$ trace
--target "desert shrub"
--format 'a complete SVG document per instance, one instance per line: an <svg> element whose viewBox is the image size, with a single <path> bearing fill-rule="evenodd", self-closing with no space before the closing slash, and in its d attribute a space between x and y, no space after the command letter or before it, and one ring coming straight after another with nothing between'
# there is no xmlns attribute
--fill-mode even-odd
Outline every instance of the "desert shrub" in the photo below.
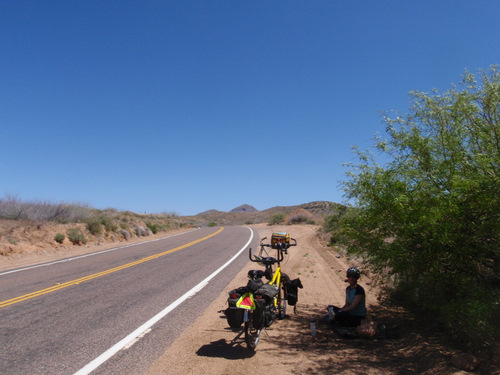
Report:
<svg viewBox="0 0 500 375"><path fill-rule="evenodd" d="M284 222L285 214L281 213L277 213L273 215L272 215L268 223L270 225L282 224Z"/></svg>
<svg viewBox="0 0 500 375"><path fill-rule="evenodd" d="M129 230L130 228L129 224L127 223L129 222L126 222L120 221L119 226L122 229Z"/></svg>
<svg viewBox="0 0 500 375"><path fill-rule="evenodd" d="M286 216L285 217L284 221L289 224L300 224L304 223L309 224L315 224L315 218L313 214L307 210L302 208L298 208L293 211Z"/></svg>
<svg viewBox="0 0 500 375"><path fill-rule="evenodd" d="M147 236L148 234L148 232L145 227L144 227L140 225L136 225L135 224L134 229L136 236L140 237Z"/></svg>
<svg viewBox="0 0 500 375"><path fill-rule="evenodd" d="M303 223L310 224L315 224L315 221L305 215L298 214L290 217L288 221L289 224L299 224Z"/></svg>
<svg viewBox="0 0 500 375"><path fill-rule="evenodd" d="M107 232L115 232L118 228L118 226L112 218L108 216L105 215L101 215L100 214L99 219L101 223L104 227Z"/></svg>
<svg viewBox="0 0 500 375"><path fill-rule="evenodd" d="M102 230L101 221L99 217L90 217L84 220L86 224L87 230L92 234L96 236L97 236L102 234Z"/></svg>
<svg viewBox="0 0 500 375"><path fill-rule="evenodd" d="M325 218L323 222L322 229L323 233L329 234L329 245L335 245L340 242L344 242L346 239L344 234L344 230L339 223L343 217L349 214L355 215L355 210L351 208L344 206L339 206L338 211L331 215Z"/></svg>
<svg viewBox="0 0 500 375"><path fill-rule="evenodd" d="M87 243L87 239L85 237L83 233L81 233L80 228L69 228L67 232L68 238L72 244L76 245L85 244Z"/></svg>
<svg viewBox="0 0 500 375"><path fill-rule="evenodd" d="M54 238L54 240L58 243L62 244L65 238L65 235L60 233L57 233Z"/></svg>
<svg viewBox="0 0 500 375"><path fill-rule="evenodd" d="M157 224L151 223L146 223L146 226L150 229L153 234L159 233L158 232L160 228L161 227Z"/></svg>
<svg viewBox="0 0 500 375"><path fill-rule="evenodd" d="M83 220L87 226L87 230L94 235L97 236L102 234L103 226L107 233L114 232L118 229L118 225L111 217L101 214L102 215L92 216L87 218Z"/></svg>
<svg viewBox="0 0 500 375"><path fill-rule="evenodd" d="M206 226L210 227L214 227L217 226L217 223L215 222L211 222Z"/></svg>
<svg viewBox="0 0 500 375"><path fill-rule="evenodd" d="M76 222L85 218L91 214L91 209L88 207L83 205L60 203L53 203L46 201L28 201L24 202L12 196L8 196L5 198L0 200L0 217L8 219L19 220L46 221L52 221L65 223L68 222Z"/></svg>
<svg viewBox="0 0 500 375"><path fill-rule="evenodd" d="M124 229L121 229L118 231L122 237L126 240L130 239L131 235L129 231Z"/></svg>
<svg viewBox="0 0 500 375"><path fill-rule="evenodd" d="M170 212L164 211L166 212L162 212L161 215L166 217L169 218L176 218L180 217L180 214L174 211Z"/></svg>

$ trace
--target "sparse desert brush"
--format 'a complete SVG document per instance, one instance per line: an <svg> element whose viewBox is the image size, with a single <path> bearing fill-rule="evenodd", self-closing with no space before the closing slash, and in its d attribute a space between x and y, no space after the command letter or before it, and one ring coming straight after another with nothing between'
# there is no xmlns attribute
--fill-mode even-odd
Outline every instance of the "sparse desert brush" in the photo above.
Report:
<svg viewBox="0 0 500 375"><path fill-rule="evenodd" d="M174 211L170 212L162 212L161 215L167 218L179 218L180 216L180 214Z"/></svg>
<svg viewBox="0 0 500 375"><path fill-rule="evenodd" d="M47 201L22 201L10 195L5 198L0 200L0 217L3 218L16 220L49 221L65 223L70 222L76 222L85 218L91 215L91 210L88 206L76 204L60 203L54 203Z"/></svg>
<svg viewBox="0 0 500 375"><path fill-rule="evenodd" d="M158 232L160 228L160 226L159 225L154 223L149 222L147 224L146 222L146 226L152 231L153 234L159 233Z"/></svg>
<svg viewBox="0 0 500 375"><path fill-rule="evenodd" d="M293 211L288 215L287 216L285 220L288 224L303 224L301 223L310 224L315 224L314 216L308 211L304 209L298 209Z"/></svg>
<svg viewBox="0 0 500 375"><path fill-rule="evenodd" d="M68 239L75 245L87 244L87 240L83 233L81 233L80 228L71 228L67 230Z"/></svg>
<svg viewBox="0 0 500 375"><path fill-rule="evenodd" d="M152 231L148 228L138 224L134 224L136 225L133 225L133 228L137 237L144 237L149 235L152 234Z"/></svg>
<svg viewBox="0 0 500 375"><path fill-rule="evenodd" d="M130 226L129 226L128 222L126 222L120 221L119 226L121 229L130 230Z"/></svg>
<svg viewBox="0 0 500 375"><path fill-rule="evenodd" d="M282 224L283 223L285 218L285 214L281 213L277 213L273 215L272 215L268 223L270 225Z"/></svg>
<svg viewBox="0 0 500 375"><path fill-rule="evenodd" d="M92 234L96 236L102 235L103 226L107 233L114 232L118 229L119 225L116 223L114 219L108 216L103 214L98 215L89 217L83 220L87 226L87 230Z"/></svg>
<svg viewBox="0 0 500 375"><path fill-rule="evenodd" d="M114 232L118 229L118 225L113 218L110 217L105 215L100 215L99 218L101 223L105 228L107 232Z"/></svg>
<svg viewBox="0 0 500 375"><path fill-rule="evenodd" d="M84 221L86 224L87 229L92 235L97 236L102 234L102 228L100 220L98 217L93 216L86 219Z"/></svg>
<svg viewBox="0 0 500 375"><path fill-rule="evenodd" d="M125 229L121 229L117 232L119 232L125 240L129 240L131 236L131 235L129 231Z"/></svg>
<svg viewBox="0 0 500 375"><path fill-rule="evenodd" d="M57 243L62 244L64 242L65 236L65 235L61 233L57 233L54 237L54 239Z"/></svg>

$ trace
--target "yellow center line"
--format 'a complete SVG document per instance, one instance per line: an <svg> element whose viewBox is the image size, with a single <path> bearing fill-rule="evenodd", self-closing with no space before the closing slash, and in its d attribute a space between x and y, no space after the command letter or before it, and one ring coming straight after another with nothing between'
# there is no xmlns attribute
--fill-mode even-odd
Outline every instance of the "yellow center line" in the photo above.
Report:
<svg viewBox="0 0 500 375"><path fill-rule="evenodd" d="M77 285L83 282L98 278L124 269L150 261L182 249L186 248L215 236L224 230L222 226L219 230L209 235L194 241L188 243L167 251L149 256L133 262L104 271L60 284L24 295L0 302L0 308L20 302L39 296L53 292L73 285Z"/></svg>

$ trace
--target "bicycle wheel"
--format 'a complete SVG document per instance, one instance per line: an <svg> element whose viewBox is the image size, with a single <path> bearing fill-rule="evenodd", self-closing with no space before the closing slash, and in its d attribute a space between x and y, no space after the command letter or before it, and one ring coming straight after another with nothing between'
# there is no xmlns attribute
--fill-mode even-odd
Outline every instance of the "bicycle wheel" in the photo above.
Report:
<svg viewBox="0 0 500 375"><path fill-rule="evenodd" d="M257 329L253 327L252 320L252 318L253 314L249 314L249 318L245 323L245 341L247 345L248 348L253 351L255 350L259 342L261 331L261 329Z"/></svg>

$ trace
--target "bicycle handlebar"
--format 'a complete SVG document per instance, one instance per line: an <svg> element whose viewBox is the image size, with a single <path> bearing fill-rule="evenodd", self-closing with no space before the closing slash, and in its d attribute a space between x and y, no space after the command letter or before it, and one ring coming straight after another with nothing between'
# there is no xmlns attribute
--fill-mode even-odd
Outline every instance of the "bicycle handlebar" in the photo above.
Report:
<svg viewBox="0 0 500 375"><path fill-rule="evenodd" d="M249 248L249 257L250 261L258 263L269 264L279 263L279 262L283 261L284 257L283 253L282 251L278 251L278 258L270 257L256 258L252 259L252 248Z"/></svg>
<svg viewBox="0 0 500 375"><path fill-rule="evenodd" d="M261 255L264 247L269 247L276 250L278 258L270 257L263 257L259 256L259 257L255 256L252 259L252 250L253 249L249 248L249 257L252 262L261 263L265 265L271 265L275 263L280 263L284 258L284 254L287 254L287 249L292 246L297 246L297 241L293 238L289 238L294 243L286 243L278 242L273 245L273 244L262 242L268 238L266 236L260 240Z"/></svg>

